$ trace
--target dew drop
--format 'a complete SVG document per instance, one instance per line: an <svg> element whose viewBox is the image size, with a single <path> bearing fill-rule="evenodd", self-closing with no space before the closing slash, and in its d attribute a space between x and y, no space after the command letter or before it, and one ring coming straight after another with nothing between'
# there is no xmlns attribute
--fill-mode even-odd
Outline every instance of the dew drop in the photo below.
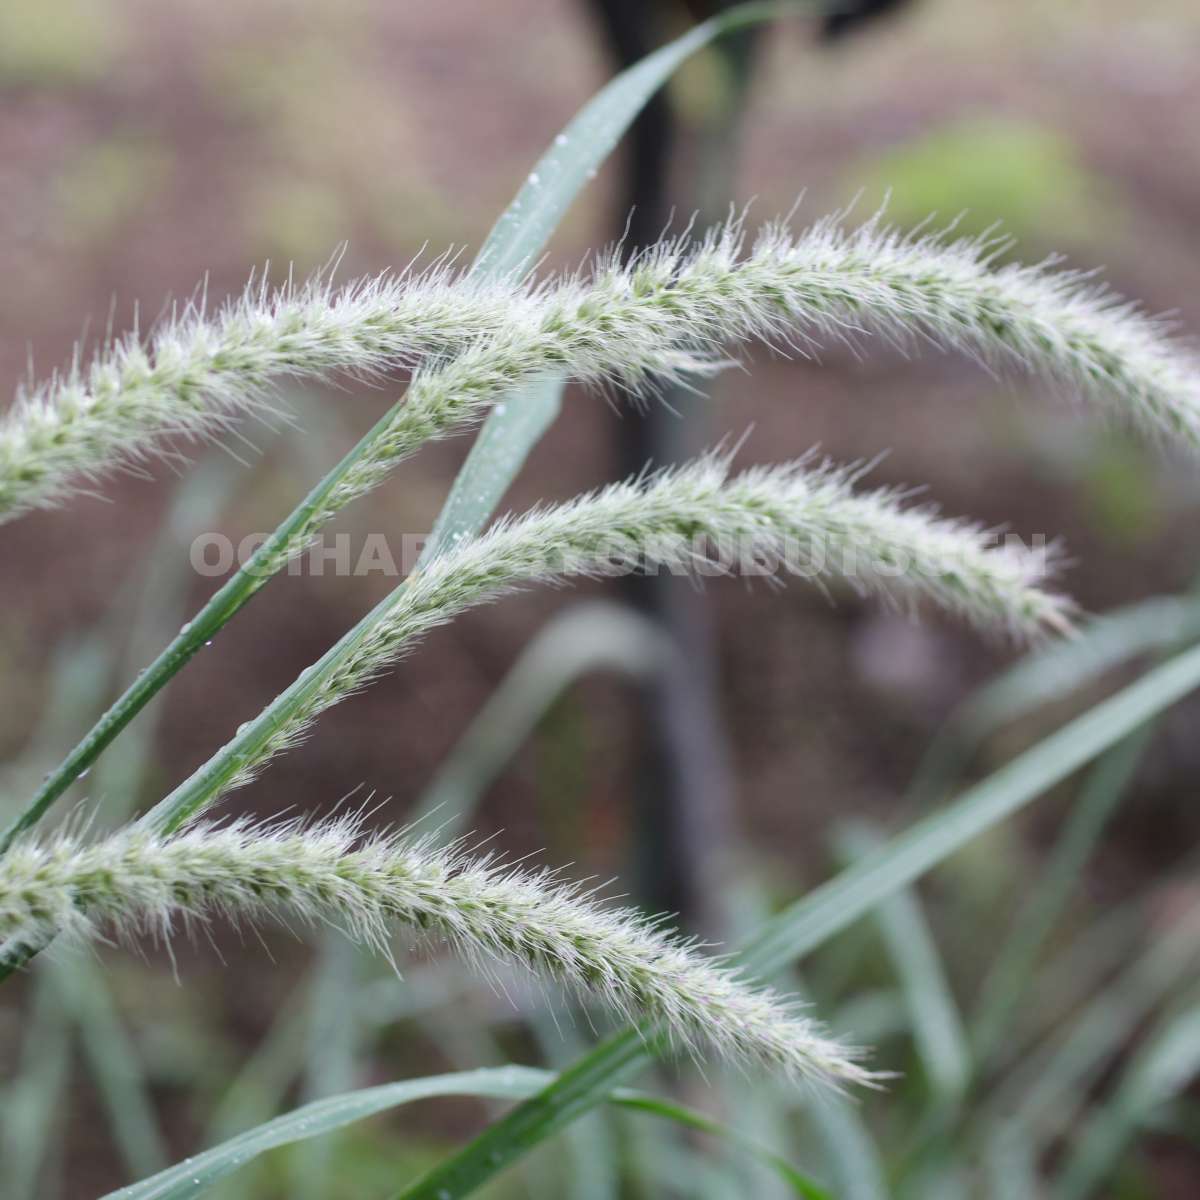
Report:
<svg viewBox="0 0 1200 1200"><path fill-rule="evenodd" d="M556 145L561 146L568 144L569 139L567 135L561 133L555 136L554 141Z"/></svg>
<svg viewBox="0 0 1200 1200"><path fill-rule="evenodd" d="M533 186L537 187L540 183L540 175L536 171L529 174L528 179L528 183Z"/></svg>

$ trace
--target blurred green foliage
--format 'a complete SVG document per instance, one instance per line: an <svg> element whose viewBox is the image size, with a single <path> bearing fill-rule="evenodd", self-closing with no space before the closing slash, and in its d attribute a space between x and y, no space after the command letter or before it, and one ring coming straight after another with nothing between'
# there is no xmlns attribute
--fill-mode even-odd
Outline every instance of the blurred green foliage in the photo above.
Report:
<svg viewBox="0 0 1200 1200"><path fill-rule="evenodd" d="M331 1186L323 1195L329 1200L353 1200L366 1196L386 1196L397 1190L398 1182L418 1176L445 1156L453 1144L424 1143L411 1133L399 1139L384 1123L360 1123L327 1140L330 1157L322 1176ZM293 1169L309 1149L304 1142L265 1155L258 1165L256 1182L250 1194L266 1196L286 1196L294 1185ZM222 1188L213 1192L214 1200L220 1200ZM236 1180L240 1187L247 1180Z"/></svg>
<svg viewBox="0 0 1200 1200"><path fill-rule="evenodd" d="M62 170L55 181L54 200L59 212L59 226L81 245L95 244L113 235L125 221L147 206L164 189L170 178L173 157L169 145L144 136L122 134L115 137L83 146Z"/></svg>
<svg viewBox="0 0 1200 1200"><path fill-rule="evenodd" d="M1107 180L1084 165L1071 141L1051 128L1009 118L974 117L947 124L882 154L850 171L851 190L862 192L871 204L886 194L889 219L908 229L932 219L937 228L958 217L957 231L966 234L982 234L996 228L1026 243L1081 243L1111 232L1120 223L1121 207Z"/></svg>
<svg viewBox="0 0 1200 1200"><path fill-rule="evenodd" d="M1157 466L1153 456L1127 436L1113 431L1089 438L1089 452L1081 462L1081 494L1089 517L1098 533L1116 546L1129 547L1158 536L1162 532L1165 516Z"/></svg>
<svg viewBox="0 0 1200 1200"><path fill-rule="evenodd" d="M0 86L84 83L96 81L109 72L123 42L119 9L104 0L4 0L0 5Z"/></svg>
<svg viewBox="0 0 1200 1200"><path fill-rule="evenodd" d="M406 247L417 229L437 247L484 227L498 198L485 193L493 176L504 188L524 166L522 144L497 145L491 173L465 170L472 154L442 132L426 137L415 89L430 86L418 72L407 84L393 54L362 55L377 37L355 6L340 0L319 17L319 34L302 36L291 22L299 11L319 13L319 0L278 6L286 37L267 26L257 40L235 21L218 49L196 37L193 49L209 118L250 139L246 154L229 156L237 173L215 183L230 200L230 246L203 246L199 258L240 271L245 256L320 260L349 232ZM1100 240L1118 272L1132 261L1173 264L1178 235L1158 205L1135 209L1138 243L1114 241L1125 221L1125 201L1113 180L1088 165L1077 148L1090 126L1133 106L1139 93L1110 91L1094 115L1080 94L1073 134L1015 116L957 114L910 139L830 172L874 203L890 190L890 218L911 227L936 210L943 222L966 210L960 230L978 233L997 222L1027 245L1071 248ZM157 1093L182 1128L212 1102L256 1031L230 1018L234 1005L215 968L208 990L179 986L162 971L112 954L106 967ZM166 141L106 129L85 149L64 140L45 212L39 190L28 188L36 228L76 231L71 241L95 248L108 236L136 237L135 214L164 192L178 169L177 197L193 192L198 180L183 176L193 145L182 141L177 163ZM129 45L151 51L121 0L0 0L0 88L105 86ZM927 898L946 946L952 978L973 982L1001 939L1011 911L1001 898L1026 890L1035 876L1027 827L995 829L949 860ZM1070 495L1096 533L1120 543L1154 536L1164 519L1158 461L1119 435L1073 433L1070 456L1050 454L1054 475L1072 483ZM1125 15L1115 3L1049 6L1027 2L1013 6L929 4L929 22L954 37L959 71L992 68L1025 45L1055 46L1050 25L1063 21L1098 31ZM554 808L554 795L579 791L578 767L595 735L577 698L567 697L540 726L530 762L545 841L586 854L590 825L572 804ZM885 1041L886 1018L897 1026L882 1055L911 1062L905 1014L894 992L869 990L892 982L893 971L865 938L843 956L813 963L812 990L848 1006L837 1023L867 1043ZM403 1116L345 1131L331 1139L333 1196L384 1195L444 1152ZM774 160L782 163L780 208L791 202L798 174L791 137L814 123L811 108L796 100L755 164L755 187ZM704 119L726 85L718 61L704 56L678 79L675 98L692 121ZM8 677L38 691L36 650L15 614L0 629L0 660ZM895 1085L898 1111L870 1114L894 1144L917 1115L919 1074L910 1070L910 1083ZM20 282L22 336L29 332L29 289L60 272L63 289L74 288L80 260L57 265L43 255ZM272 1155L253 1179L265 1195L287 1195L301 1154L293 1148ZM1153 1156L1137 1155L1112 1184L1114 1196L1153 1194ZM1188 42L1174 21L1194 16L1179 0L1143 13L1182 54ZM9 750L26 736L35 706L13 703L0 709L0 739ZM372 1073L412 1074L411 1054L403 1038L369 1060ZM807 752L818 757L825 739L816 714L800 705L790 715ZM1029 100L1017 87L1054 95L1046 78L1003 65L1016 106ZM1131 923L1111 941L1130 960L1158 930ZM848 72L843 111L879 84L879 72ZM1153 73L1155 89L1165 87L1160 59L1140 43L1125 70ZM1162 169L1185 216L1188 155ZM783 1147L808 1133L807 1117L780 1107ZM790 868L778 900L791 899L796 886L795 847L781 841ZM893 111L891 99L873 101L859 127L868 129ZM1082 886L1063 925L1093 912L1092 895ZM36 180L37 160L16 151L10 162L14 174ZM998 734L986 757L991 764L1017 747ZM478 93L460 85L442 101L470 105ZM521 1179L507 1179L489 1196L524 1194ZM1181 876L1169 900L1178 907L1192 894ZM475 1011L464 1004L456 1017L469 1037ZM1033 1005L1021 1020L1036 1030L1046 1013ZM172 271L190 283L194 267L185 256ZM970 416L1000 424L1000 406ZM1132 155L1128 132L1106 140ZM816 183L819 172L800 161L800 178ZM190 1111L182 1098L197 1089L203 1099ZM462 130L463 115L449 114L446 129ZM1110 1067L1123 1048L1119 1044L1103 1053ZM1059 935L1049 962L1071 944ZM867 1019L870 1006L883 1013L877 1028ZM1000 24L1003 41L993 41L990 21ZM220 0L234 14L245 0ZM48 764L26 764L32 779ZM1048 975L1039 998L1060 981ZM1046 434L1040 424L1025 451ZM9 780L13 796L29 790Z"/></svg>

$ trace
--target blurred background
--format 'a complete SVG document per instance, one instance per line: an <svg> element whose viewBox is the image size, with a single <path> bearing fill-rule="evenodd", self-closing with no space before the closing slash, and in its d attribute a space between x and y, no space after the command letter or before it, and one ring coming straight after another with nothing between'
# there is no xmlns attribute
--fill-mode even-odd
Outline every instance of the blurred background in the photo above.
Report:
<svg viewBox="0 0 1200 1200"><path fill-rule="evenodd" d="M381 0L3 0L0 11L0 371L6 393L66 362L79 335L144 323L207 276L211 298L238 291L256 264L308 275L346 241L341 278L404 264L424 248L474 250L556 130L620 65L594 5L575 0L393 4ZM936 733L973 691L1015 659L935 617L918 624L847 596L713 579L679 620L715 686L685 679L706 737L702 805L638 803L649 779L671 790L671 754L654 750L664 699L631 672L671 603L633 594L635 619L620 588L596 584L514 597L436 632L395 673L324 717L316 733L231 803L255 812L328 812L356 787L391 798L382 815L397 822L437 799L468 805L469 827L504 848L605 879L721 938L826 877L840 859L830 834L849 817L896 829L918 809L910 785ZM677 218L751 203L750 224L793 208L799 224L851 203L863 218L887 199L892 221L1011 232L1025 261L1055 252L1200 330L1200 12L1187 2L922 0L832 41L806 21L766 27L746 55L701 54L675 76L668 93L675 134L658 198ZM450 963L418 954L403 985L327 938L217 930L196 945L101 950L97 986L27 974L0 995L0 1064L6 1084L4 1166L12 1196L93 1196L317 1093L507 1059L559 1065L593 1037L586 1020L554 1027L543 995L514 985L515 1006ZM1080 414L1042 384L998 379L968 360L871 344L861 354L830 346L815 360L758 353L671 419L695 445L742 437L742 461L785 460L814 445L843 461L890 452L872 473L878 483L922 483L946 511L1065 541L1068 589L1094 614L1185 591L1200 564L1195 471ZM5 799L18 803L214 586L189 570L186 550L195 533L267 531L397 396L400 380L379 389L282 390L300 432L244 428L257 449L197 450L188 469L165 466L0 530L0 759ZM276 579L72 793L118 811L146 807L184 777L385 593L386 577ZM1161 724L1077 884L1043 959L1053 968L1102 917L1128 916L1107 935L1113 969L1200 900L1179 864L1199 831L1197 705L1184 703ZM1079 788L1074 782L946 864L920 890L951 989L968 1009ZM681 1135L595 1120L486 1194L619 1195L744 1195L755 1168ZM478 1127L488 1108L466 1101L419 1106L306 1148L276 1154L216 1195L382 1195ZM896 988L867 923L816 960L804 986L906 1081L855 1114L901 1161L930 1092L897 1009ZM565 498L627 471L632 455L670 457L671 432L648 433L630 408L573 392L504 506ZM336 525L353 534L428 531L470 442L463 438L427 449ZM1152 1126L1120 1162L1107 1196L1194 1196L1200 1187L1199 1114L1183 1096L1176 1119ZM978 737L939 789L985 774L1122 680L1124 666ZM621 229L632 184L619 154L583 194L552 243L546 267L571 267ZM460 739L535 638L557 618L557 636L491 712L504 752L495 763ZM1144 1030L1138 1009L1108 1045L1086 1099L1099 1097ZM802 1118L771 1105L754 1131L790 1152L806 1146ZM658 45L700 11L663 4L643 33ZM33 1019L60 1033L55 1061L31 1055L25 1035ZM1067 971L1038 1004L1080 1008ZM676 846L663 878L646 868L647 846ZM114 1065L105 1050L129 1044L138 1066ZM362 1022L344 1017L350 997L372 1009Z"/></svg>

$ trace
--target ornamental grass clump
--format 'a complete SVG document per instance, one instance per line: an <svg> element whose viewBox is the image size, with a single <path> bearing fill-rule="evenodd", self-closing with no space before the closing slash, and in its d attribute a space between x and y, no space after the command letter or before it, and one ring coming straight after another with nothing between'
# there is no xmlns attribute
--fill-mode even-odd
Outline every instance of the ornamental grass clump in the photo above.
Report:
<svg viewBox="0 0 1200 1200"><path fill-rule="evenodd" d="M713 371L726 351L754 338L793 347L876 335L963 350L988 362L1037 372L1097 399L1125 419L1194 446L1199 401L1191 355L1164 337L1157 324L1077 274L1042 267L994 266L987 248L977 242L901 236L875 220L853 230L830 218L795 236L780 225L768 226L745 255L741 223L725 224L693 243L679 240L646 251L629 265L606 258L590 277L518 285L437 269L332 290L325 281L272 294L261 284L210 323L199 307L160 329L143 350L135 337L120 340L93 363L19 399L0 428L0 522L68 495L73 481L151 453L164 432L215 433L239 411L263 406L270 375L317 376L338 370L374 376L427 350L406 394L304 498L97 724L89 737L46 782L14 826L0 837L0 849L35 822L191 656L339 513L421 446L478 420L514 389L550 377L628 388ZM92 377L108 381L99 391L85 384ZM450 299L462 287L461 312ZM495 326L479 332L489 311Z"/></svg>
<svg viewBox="0 0 1200 1200"><path fill-rule="evenodd" d="M1071 602L1045 587L1047 556L996 541L980 527L906 504L898 492L857 490L858 471L807 460L730 475L727 455L716 456L500 522L423 565L138 824L92 846L70 837L43 844L17 837L0 865L0 954L10 966L25 961L61 932L151 928L165 936L178 918L222 913L250 921L274 909L334 921L369 944L384 945L387 919L436 927L469 954L500 952L599 995L618 1009L658 1016L675 1036L835 1082L866 1080L865 1071L774 1000L626 913L611 912L550 878L383 837L355 846L355 827L187 826L309 730L322 712L366 685L434 626L525 585L643 567L733 570L769 558L794 575L906 603L930 601L981 629L1028 639L1070 630ZM211 433L261 404L271 375L377 374L427 358L404 399L357 450L299 534L305 538L418 446L481 416L498 397L545 372L628 387L713 370L723 348L754 337L793 344L882 333L892 339L917 337L1035 370L1095 393L1134 421L1191 439L1197 429L1198 390L1187 358L1134 310L1047 268L993 267L979 244L898 236L874 221L851 232L829 220L796 237L771 225L744 255L740 225L650 250L625 266L609 258L587 279L483 286L445 266L334 289L324 280L270 294L262 284L211 319L195 305L142 343L134 334L16 403L0 435L0 498L9 516L63 499L72 479L148 453L165 433Z"/></svg>
<svg viewBox="0 0 1200 1200"><path fill-rule="evenodd" d="M404 396L282 521L264 545L216 593L38 789L0 840L0 976L22 968L58 938L170 937L179 929L214 920L326 922L386 956L397 924L445 940L485 974L499 962L520 965L641 1024L602 1047L410 1194L454 1199L614 1089L642 1056L670 1044L840 1089L877 1081L853 1052L751 974L778 968L791 939L810 947L834 897L861 886L881 901L969 834L1016 807L1010 791L983 791L977 808L950 821L935 852L919 827L816 897L805 936L773 924L739 961L717 958L632 911L612 907L553 872L471 857L462 846L369 831L361 821L197 821L315 727L319 717L399 662L429 630L528 586L651 568L680 574L763 573L911 608L939 608L979 632L1025 643L1073 632L1074 606L1053 584L1054 557L861 482L863 471L806 458L734 472L726 452L487 524L490 508L446 541L204 763L136 821L104 836L36 829L52 805L154 696L326 523L424 445L530 400L533 388L564 379L651 396L654 386L709 375L752 340L803 353L833 341L928 344L1041 376L1186 449L1200 450L1200 370L1158 324L1077 273L996 263L994 245L892 232L877 218L855 228L832 218L799 233L773 223L750 241L738 221L567 277L543 279L459 269L450 261L334 288L327 275L272 291L263 278L215 313L200 299L143 338L135 331L20 396L0 424L0 522L62 503L74 490L159 452L176 453L176 438L219 437L243 416L274 412L273 380L345 375L379 381L402 369L414 372ZM1134 707L1086 737L1094 755L1146 717ZM531 443L509 442L498 482L507 483Z"/></svg>

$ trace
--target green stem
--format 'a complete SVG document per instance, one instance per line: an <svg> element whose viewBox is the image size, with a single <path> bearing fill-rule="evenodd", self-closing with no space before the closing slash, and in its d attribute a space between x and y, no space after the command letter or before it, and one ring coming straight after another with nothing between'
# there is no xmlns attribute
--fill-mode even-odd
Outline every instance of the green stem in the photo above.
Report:
<svg viewBox="0 0 1200 1200"><path fill-rule="evenodd" d="M362 641L370 635L385 612L396 603L396 594L393 590L319 659L304 671L255 718L239 727L236 735L190 776L141 818L140 824L162 834L171 834L198 815L234 784L240 773L269 757L268 747L275 743L278 734L297 714L313 707L315 699L339 664L354 655Z"/></svg>
<svg viewBox="0 0 1200 1200"><path fill-rule="evenodd" d="M48 775L31 801L0 837L0 855L5 854L20 835L37 823L69 786L84 773L152 698L186 665L289 559L287 551L312 533L311 522L350 470L369 453L373 444L391 422L398 406L394 406L308 495L243 566L239 568L116 701L55 770Z"/></svg>

